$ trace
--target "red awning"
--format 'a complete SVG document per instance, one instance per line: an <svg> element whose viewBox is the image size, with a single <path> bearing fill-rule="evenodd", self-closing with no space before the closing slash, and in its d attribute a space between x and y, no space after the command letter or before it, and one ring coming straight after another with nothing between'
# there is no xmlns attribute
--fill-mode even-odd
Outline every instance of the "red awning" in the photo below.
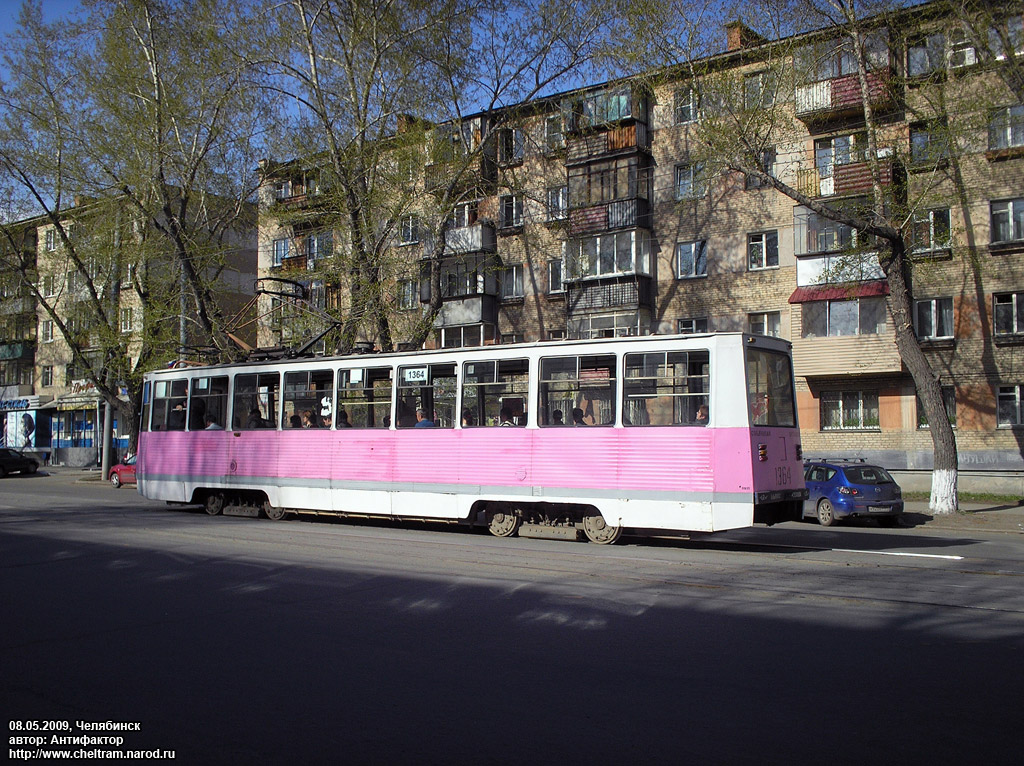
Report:
<svg viewBox="0 0 1024 766"><path fill-rule="evenodd" d="M798 287L788 299L788 303L798 303L828 300L843 300L855 298L889 295L889 288L887 282L883 280L844 285L830 285Z"/></svg>

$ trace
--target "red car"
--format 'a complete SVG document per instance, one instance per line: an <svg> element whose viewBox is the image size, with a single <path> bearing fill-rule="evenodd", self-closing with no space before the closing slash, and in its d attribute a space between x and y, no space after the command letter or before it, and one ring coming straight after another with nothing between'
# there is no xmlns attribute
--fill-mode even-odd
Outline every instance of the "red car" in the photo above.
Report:
<svg viewBox="0 0 1024 766"><path fill-rule="evenodd" d="M136 483L136 456L132 456L123 462L112 467L108 477L111 484L114 488L118 488L127 483Z"/></svg>

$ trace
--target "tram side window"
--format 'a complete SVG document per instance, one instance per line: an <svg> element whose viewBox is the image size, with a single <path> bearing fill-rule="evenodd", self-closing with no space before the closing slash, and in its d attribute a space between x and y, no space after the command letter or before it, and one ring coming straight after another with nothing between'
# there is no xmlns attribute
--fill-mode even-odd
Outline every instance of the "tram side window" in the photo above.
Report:
<svg viewBox="0 0 1024 766"><path fill-rule="evenodd" d="M455 410L457 385L455 364L423 364L423 365L399 367L397 418L397 428L430 427L453 428L455 423Z"/></svg>
<svg viewBox="0 0 1024 766"><path fill-rule="evenodd" d="M140 431L150 430L150 415L152 407L151 390L151 383L147 381L143 383L142 403L141 412Z"/></svg>
<svg viewBox="0 0 1024 766"><path fill-rule="evenodd" d="M319 428L330 427L333 411L332 400L333 370L286 372L284 378L283 408L284 412L284 428Z"/></svg>
<svg viewBox="0 0 1024 766"><path fill-rule="evenodd" d="M747 354L747 380L750 421L752 425L796 427L795 403L791 358L783 353L750 348Z"/></svg>
<svg viewBox="0 0 1024 766"><path fill-rule="evenodd" d="M354 428L388 428L391 424L392 367L338 370L337 403L338 411L335 427L342 428L346 427L345 423Z"/></svg>
<svg viewBox="0 0 1024 766"><path fill-rule="evenodd" d="M189 430L195 431L207 429L224 428L227 408L228 386L228 376L193 378L189 412Z"/></svg>
<svg viewBox="0 0 1024 766"><path fill-rule="evenodd" d="M616 375L616 356L608 355L541 358L541 369L539 410L542 426L572 426L613 425L615 418Z"/></svg>
<svg viewBox="0 0 1024 766"><path fill-rule="evenodd" d="M527 359L509 360L472 361L464 364L463 373L461 422L464 427L509 425L524 426L527 420L527 399L529 379L529 363Z"/></svg>
<svg viewBox="0 0 1024 766"><path fill-rule="evenodd" d="M658 352L627 354L625 358L623 417L623 424L627 426L706 425L710 403L709 352L705 350L682 352Z"/></svg>
<svg viewBox="0 0 1024 766"><path fill-rule="evenodd" d="M188 382L185 378L176 380L158 380L154 382L154 397L151 430L155 431L168 430L184 430L186 423L186 414L185 409L187 405Z"/></svg>
<svg viewBox="0 0 1024 766"><path fill-rule="evenodd" d="M239 430L273 428L277 427L278 403L280 392L280 374L275 373L244 374L236 375L234 379L234 393L232 413L232 429Z"/></svg>

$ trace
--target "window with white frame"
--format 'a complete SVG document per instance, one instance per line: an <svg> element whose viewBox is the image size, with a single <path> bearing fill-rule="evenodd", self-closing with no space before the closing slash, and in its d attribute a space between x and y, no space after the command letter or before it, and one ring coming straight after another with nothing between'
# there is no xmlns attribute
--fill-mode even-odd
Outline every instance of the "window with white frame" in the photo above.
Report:
<svg viewBox="0 0 1024 766"><path fill-rule="evenodd" d="M1007 58L1007 50L1012 51L1015 57L1024 54L1024 18L1020 15L1014 15L1008 17L990 28L988 32L989 49L996 60L1003 60Z"/></svg>
<svg viewBox="0 0 1024 766"><path fill-rule="evenodd" d="M563 185L556 187L552 187L547 190L547 218L549 221L562 220L567 217L568 203L568 185Z"/></svg>
<svg viewBox="0 0 1024 766"><path fill-rule="evenodd" d="M305 254L307 259L307 268L311 270L315 267L316 262L330 256L333 243L332 235L330 231L321 231L307 236L304 243Z"/></svg>
<svg viewBox="0 0 1024 766"><path fill-rule="evenodd" d="M523 199L522 195L516 194L499 197L499 226L502 228L508 228L523 226Z"/></svg>
<svg viewBox="0 0 1024 766"><path fill-rule="evenodd" d="M941 33L935 33L912 40L907 46L907 74L911 77L926 75L943 69L945 64L945 36Z"/></svg>
<svg viewBox="0 0 1024 766"><path fill-rule="evenodd" d="M912 253L932 252L951 248L951 235L950 212L949 207L915 212L912 223L911 240Z"/></svg>
<svg viewBox="0 0 1024 766"><path fill-rule="evenodd" d="M939 120L925 123L916 123L910 126L910 155L911 163L917 165L932 165L947 160L949 156L949 139L946 127Z"/></svg>
<svg viewBox="0 0 1024 766"><path fill-rule="evenodd" d="M547 330L546 331L546 336L548 340L566 340L566 330L563 328L552 328Z"/></svg>
<svg viewBox="0 0 1024 766"><path fill-rule="evenodd" d="M690 317L677 319L677 332L681 334L691 334L704 333L708 332L708 321L707 317Z"/></svg>
<svg viewBox="0 0 1024 766"><path fill-rule="evenodd" d="M524 273L522 264L516 264L502 268L501 275L501 297L506 300L522 298L524 294Z"/></svg>
<svg viewBox="0 0 1024 766"><path fill-rule="evenodd" d="M54 367L51 365L45 365L41 367L41 386L46 387L54 386Z"/></svg>
<svg viewBox="0 0 1024 766"><path fill-rule="evenodd" d="M292 196L292 185L290 180L278 180L273 183L273 195L274 199L280 201L288 198Z"/></svg>
<svg viewBox="0 0 1024 766"><path fill-rule="evenodd" d="M693 87L687 85L676 89L674 96L674 120L675 124L682 124L692 122L698 118L696 92Z"/></svg>
<svg viewBox="0 0 1024 766"><path fill-rule="evenodd" d="M779 337L781 336L781 312L758 312L748 314L748 327L751 334Z"/></svg>
<svg viewBox="0 0 1024 766"><path fill-rule="evenodd" d="M517 128L503 128L498 131L497 141L498 147L498 162L502 165L508 165L517 164L523 162L525 143L525 135L523 131Z"/></svg>
<svg viewBox="0 0 1024 766"><path fill-rule="evenodd" d="M947 419L952 426L956 427L956 409L955 386L941 386L941 395ZM919 394L915 394L915 398L917 417L917 426L920 430L929 428L929 422L926 414Z"/></svg>
<svg viewBox="0 0 1024 766"><path fill-rule="evenodd" d="M273 241L272 266L278 267L282 265L284 260L290 256L290 240L286 239L278 239Z"/></svg>
<svg viewBox="0 0 1024 766"><path fill-rule="evenodd" d="M399 245L405 245L414 244L420 242L419 227L419 217L411 214L403 216L400 221L400 228Z"/></svg>
<svg viewBox="0 0 1024 766"><path fill-rule="evenodd" d="M1013 385L1011 386L999 386L997 392L997 423L999 427L1024 426L1024 385Z"/></svg>
<svg viewBox="0 0 1024 766"><path fill-rule="evenodd" d="M566 246L566 265L568 273L563 275L563 279L574 279L634 273L650 274L650 245L649 234L642 230L628 231L609 233L573 241Z"/></svg>
<svg viewBox="0 0 1024 766"><path fill-rule="evenodd" d="M886 327L886 305L884 297L862 297L853 299L814 301L802 303L802 337L840 337L860 335L871 335L883 333Z"/></svg>
<svg viewBox="0 0 1024 766"><path fill-rule="evenodd" d="M955 28L950 32L949 39L948 61L950 68L960 68L970 66L977 62L977 54L969 36L963 28Z"/></svg>
<svg viewBox="0 0 1024 766"><path fill-rule="evenodd" d="M821 430L878 430L879 424L878 392L869 390L857 390L853 391L822 391L820 400Z"/></svg>
<svg viewBox="0 0 1024 766"><path fill-rule="evenodd" d="M1024 198L995 202L990 203L991 217L990 239L993 244L1005 243L1024 240Z"/></svg>
<svg viewBox="0 0 1024 766"><path fill-rule="evenodd" d="M767 108L774 105L778 88L777 78L767 71L762 71L744 76L743 84L744 88L744 108L748 110Z"/></svg>
<svg viewBox="0 0 1024 766"><path fill-rule="evenodd" d="M675 166L675 196L678 200L699 198L706 195L708 190L704 164L699 163L682 164Z"/></svg>
<svg viewBox="0 0 1024 766"><path fill-rule="evenodd" d="M815 157L815 166L821 179L833 177L835 167L848 165L864 161L867 147L867 133L861 133L848 134L819 139L814 141Z"/></svg>
<svg viewBox="0 0 1024 766"><path fill-rule="evenodd" d="M44 238L45 240L45 249L48 251L53 251L56 249L57 237L57 232L53 227L46 230Z"/></svg>
<svg viewBox="0 0 1024 766"><path fill-rule="evenodd" d="M829 219L801 206L797 206L794 210L794 251L797 256L818 253L833 252L846 249L856 244L855 232L851 227Z"/></svg>
<svg viewBox="0 0 1024 766"><path fill-rule="evenodd" d="M559 114L548 116L545 121L545 147L548 152L553 152L565 147L563 115Z"/></svg>
<svg viewBox="0 0 1024 766"><path fill-rule="evenodd" d="M133 311L132 307L125 307L120 309L120 331L123 333L130 333L133 328Z"/></svg>
<svg viewBox="0 0 1024 766"><path fill-rule="evenodd" d="M996 336L1004 336L1024 334L1024 292L993 294L994 331Z"/></svg>
<svg viewBox="0 0 1024 766"><path fill-rule="evenodd" d="M42 280L41 291L44 297L54 297L56 294L56 279L54 275L45 275Z"/></svg>
<svg viewBox="0 0 1024 766"><path fill-rule="evenodd" d="M649 175L646 168L642 167L637 156L614 159L569 167L567 175L568 187L568 206L575 208L598 204L614 200L637 198L647 199L649 195Z"/></svg>
<svg viewBox="0 0 1024 766"><path fill-rule="evenodd" d="M398 308L401 310L411 310L417 308L419 303L419 280L401 280L398 285Z"/></svg>
<svg viewBox="0 0 1024 766"><path fill-rule="evenodd" d="M474 200L457 204L454 208L452 213L449 217L448 222L449 228L462 228L474 225L478 219L478 201Z"/></svg>
<svg viewBox="0 0 1024 766"><path fill-rule="evenodd" d="M697 241L681 242L676 244L676 276L680 279L703 277L707 275L707 252L706 239Z"/></svg>
<svg viewBox="0 0 1024 766"><path fill-rule="evenodd" d="M548 271L548 293L562 293L565 289L563 281L563 260L561 258L549 260L547 265Z"/></svg>
<svg viewBox="0 0 1024 766"><path fill-rule="evenodd" d="M54 323L52 319L47 319L41 321L40 328L40 337L42 342L47 343L54 341Z"/></svg>
<svg viewBox="0 0 1024 766"><path fill-rule="evenodd" d="M759 153L758 158L758 168L766 175L772 178L777 178L776 171L777 153L775 147L769 147ZM750 190L770 187L770 182L754 175L747 175L745 181L745 189Z"/></svg>
<svg viewBox="0 0 1024 766"><path fill-rule="evenodd" d="M921 300L915 302L915 331L919 339L926 340L931 340L952 338L954 334L954 326L953 299L950 297Z"/></svg>
<svg viewBox="0 0 1024 766"><path fill-rule="evenodd" d="M779 267L778 238L777 230L748 235L748 270L759 270Z"/></svg>
<svg viewBox="0 0 1024 766"><path fill-rule="evenodd" d="M989 123L989 150L995 150L1024 146L1024 105L1015 105L1002 108L994 111Z"/></svg>

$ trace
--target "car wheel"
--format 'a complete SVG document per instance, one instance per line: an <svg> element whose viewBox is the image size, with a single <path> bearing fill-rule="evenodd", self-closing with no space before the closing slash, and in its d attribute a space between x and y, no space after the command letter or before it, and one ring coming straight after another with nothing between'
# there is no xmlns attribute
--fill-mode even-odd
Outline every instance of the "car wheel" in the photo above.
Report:
<svg viewBox="0 0 1024 766"><path fill-rule="evenodd" d="M817 518L820 525L826 527L835 525L838 520L835 514L832 503L826 498L822 498L817 507Z"/></svg>
<svg viewBox="0 0 1024 766"><path fill-rule="evenodd" d="M36 472L38 465L34 462L27 466L25 472L28 474L33 474Z"/></svg>
<svg viewBox="0 0 1024 766"><path fill-rule="evenodd" d="M110 482L113 488L117 489L121 487L122 483L119 475L116 471L110 474Z"/></svg>
<svg viewBox="0 0 1024 766"><path fill-rule="evenodd" d="M6 469L2 466L0 466L0 478L6 476Z"/></svg>

